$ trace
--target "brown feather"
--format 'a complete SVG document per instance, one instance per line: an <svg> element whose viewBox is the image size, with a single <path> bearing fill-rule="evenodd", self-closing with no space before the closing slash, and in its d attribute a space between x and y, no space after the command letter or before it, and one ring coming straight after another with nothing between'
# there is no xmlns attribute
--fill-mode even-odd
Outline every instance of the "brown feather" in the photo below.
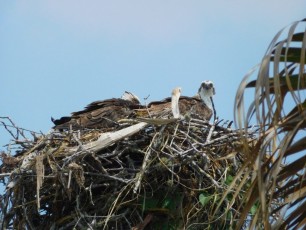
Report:
<svg viewBox="0 0 306 230"><path fill-rule="evenodd" d="M70 129L70 128L74 130L88 128L92 129L107 128L112 127L116 125L118 120L130 117L134 114L134 109L138 109L142 106L130 101L117 98L107 99L108 100L96 101L91 103L85 107L85 109L77 112L73 112L71 116L58 119L52 122L56 125L52 128L59 129Z"/></svg>
<svg viewBox="0 0 306 230"><path fill-rule="evenodd" d="M156 101L149 103L147 107L142 106L138 102L115 98L92 102L81 111L73 112L70 117L63 117L57 120L51 119L55 125L53 128L62 130L69 129L77 130L87 128L92 129L109 128L117 125L118 120L127 118L136 117L169 118L173 117L171 109L171 96L161 101ZM186 116L194 115L204 120L209 121L213 113L211 109L206 106L200 98L196 96L194 97L181 96L179 100L179 110L181 115Z"/></svg>
<svg viewBox="0 0 306 230"><path fill-rule="evenodd" d="M181 96L179 100L179 108L181 115L185 116L186 115L194 115L198 116L198 117L208 121L211 119L213 113L203 102L198 96L193 97ZM138 109L136 113L138 115L136 116L147 117L170 117L172 116L171 111L171 97L168 97L161 101L155 101L148 104L147 108L143 109Z"/></svg>

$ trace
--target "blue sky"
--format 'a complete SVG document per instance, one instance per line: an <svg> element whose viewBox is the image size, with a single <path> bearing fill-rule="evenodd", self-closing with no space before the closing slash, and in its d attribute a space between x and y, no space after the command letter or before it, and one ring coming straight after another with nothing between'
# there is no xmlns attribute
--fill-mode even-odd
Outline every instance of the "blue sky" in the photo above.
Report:
<svg viewBox="0 0 306 230"><path fill-rule="evenodd" d="M0 1L0 116L9 116L18 126L35 131L48 132L52 126L50 116L57 118L81 109L91 101L121 96L125 90L133 92L142 99L150 95L148 101L161 99L169 96L172 89L177 86L182 86L183 95L193 96L203 80L213 80L216 88L215 105L220 118L232 120L235 94L240 82L245 74L260 61L274 35L281 29L292 22L306 17L306 0L295 0L294 3L282 0L260 0L254 1L236 0L198 1L166 0L142 1L138 0L118 1L75 1L70 0L18 1ZM7 144L10 139L6 131L0 125L0 150L4 150L3 145Z"/></svg>

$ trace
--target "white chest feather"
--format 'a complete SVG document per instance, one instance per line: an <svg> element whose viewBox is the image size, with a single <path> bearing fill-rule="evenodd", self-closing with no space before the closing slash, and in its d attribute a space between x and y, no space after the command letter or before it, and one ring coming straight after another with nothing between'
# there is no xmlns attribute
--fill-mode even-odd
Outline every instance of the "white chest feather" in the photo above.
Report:
<svg viewBox="0 0 306 230"><path fill-rule="evenodd" d="M213 96L213 92L210 90L205 90L201 89L199 93L200 97L202 100L204 104L206 104L209 109L213 110L213 106L212 104L211 97Z"/></svg>

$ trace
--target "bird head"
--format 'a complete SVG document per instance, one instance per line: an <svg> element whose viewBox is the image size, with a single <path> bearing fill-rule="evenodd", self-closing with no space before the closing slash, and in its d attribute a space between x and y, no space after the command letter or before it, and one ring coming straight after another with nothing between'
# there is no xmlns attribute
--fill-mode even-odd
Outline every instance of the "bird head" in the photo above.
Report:
<svg viewBox="0 0 306 230"><path fill-rule="evenodd" d="M213 82L209 80L207 80L202 82L200 87L198 91L199 94L202 100L205 98L212 98L215 93L215 90Z"/></svg>
<svg viewBox="0 0 306 230"><path fill-rule="evenodd" d="M179 87L175 87L177 88L174 88L172 92L172 96L175 96L179 98L181 93L181 88Z"/></svg>

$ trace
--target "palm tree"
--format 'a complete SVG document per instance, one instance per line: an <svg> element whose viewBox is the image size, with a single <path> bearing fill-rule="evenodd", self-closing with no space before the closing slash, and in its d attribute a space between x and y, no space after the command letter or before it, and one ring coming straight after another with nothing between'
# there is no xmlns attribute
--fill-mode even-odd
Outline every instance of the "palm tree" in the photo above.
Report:
<svg viewBox="0 0 306 230"><path fill-rule="evenodd" d="M306 125L306 101L305 97L306 79L305 67L306 53L306 19L293 23L276 34L260 64L244 77L237 91L235 103L235 122L238 127L245 130L255 123L258 128L256 139L251 142L244 138L244 143L240 147L246 159L233 181L215 208L216 213L223 201L231 197L227 210L232 211L234 204L238 205L236 201L240 200L237 211L233 218L237 220L233 226L238 229L246 225L248 229L300 229L306 226L306 139L305 131ZM248 108L245 112L245 96L248 92L247 88L254 88L254 101L248 104ZM255 74L257 80L251 80Z"/></svg>

